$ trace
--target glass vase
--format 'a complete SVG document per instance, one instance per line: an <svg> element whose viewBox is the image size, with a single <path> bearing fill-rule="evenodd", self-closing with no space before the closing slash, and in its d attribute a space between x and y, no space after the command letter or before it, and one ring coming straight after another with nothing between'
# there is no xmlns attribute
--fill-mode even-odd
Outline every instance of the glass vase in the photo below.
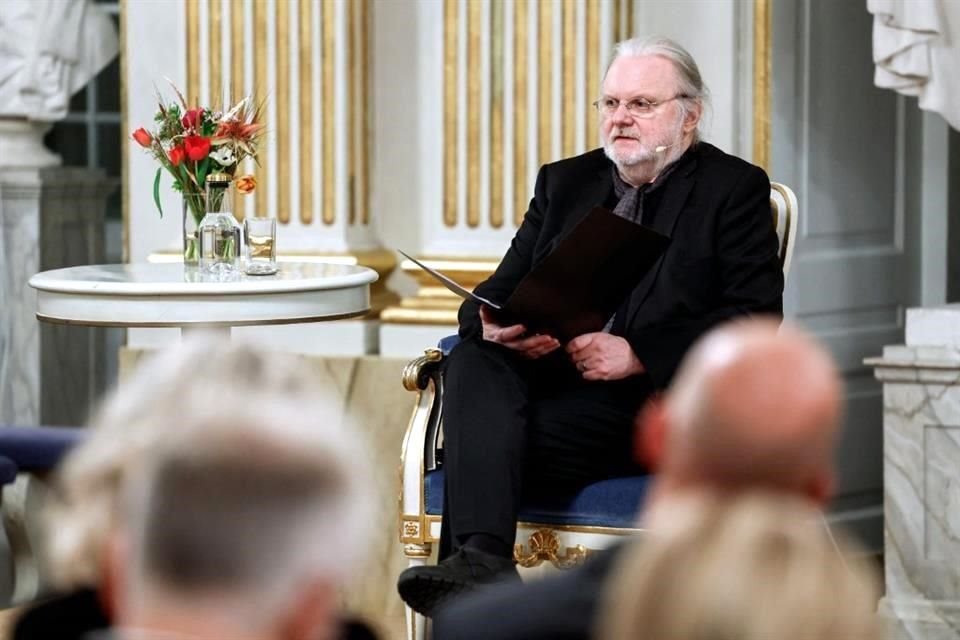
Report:
<svg viewBox="0 0 960 640"><path fill-rule="evenodd" d="M198 230L200 222L205 214L205 193L200 192L182 194L182 240L183 262L185 266L197 267L199 263L199 245Z"/></svg>

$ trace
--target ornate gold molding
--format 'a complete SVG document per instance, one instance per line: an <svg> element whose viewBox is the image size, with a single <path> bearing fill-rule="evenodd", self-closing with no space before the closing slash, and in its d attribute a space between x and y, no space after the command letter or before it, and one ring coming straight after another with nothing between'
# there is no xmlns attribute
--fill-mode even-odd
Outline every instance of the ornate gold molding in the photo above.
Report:
<svg viewBox="0 0 960 640"><path fill-rule="evenodd" d="M514 560L522 567L529 568L538 566L546 560L559 569L568 569L581 564L593 552L582 545L566 548L563 556L559 556L560 544L555 532L550 529L538 529L528 539L529 553L524 553L524 544L514 544Z"/></svg>
<svg viewBox="0 0 960 640"><path fill-rule="evenodd" d="M404 545L404 554L410 558L429 558L431 554L431 546L429 543L424 545L414 544L408 544Z"/></svg>
<svg viewBox="0 0 960 640"><path fill-rule="evenodd" d="M411 261L403 260L400 265L401 269L417 281L418 289L416 296L402 299L398 305L384 309L380 317L384 323L405 324L458 325L457 312L462 301L460 297L449 291ZM418 258L427 265L444 273L465 287L471 290L491 275L498 265L497 259Z"/></svg>

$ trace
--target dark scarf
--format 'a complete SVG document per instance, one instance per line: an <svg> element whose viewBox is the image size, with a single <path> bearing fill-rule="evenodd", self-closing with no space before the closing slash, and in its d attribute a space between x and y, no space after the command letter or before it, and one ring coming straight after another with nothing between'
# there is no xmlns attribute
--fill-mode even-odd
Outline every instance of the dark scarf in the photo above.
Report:
<svg viewBox="0 0 960 640"><path fill-rule="evenodd" d="M643 184L638 187L633 187L622 178L616 166L612 166L614 193L619 201L613 210L614 214L632 221L638 224L642 224L643 218L644 201L646 195L659 189L679 164L679 159L662 169L654 181ZM622 303L620 309L612 315L603 328L603 332L610 332L613 327L617 315L625 312L625 307L630 297Z"/></svg>

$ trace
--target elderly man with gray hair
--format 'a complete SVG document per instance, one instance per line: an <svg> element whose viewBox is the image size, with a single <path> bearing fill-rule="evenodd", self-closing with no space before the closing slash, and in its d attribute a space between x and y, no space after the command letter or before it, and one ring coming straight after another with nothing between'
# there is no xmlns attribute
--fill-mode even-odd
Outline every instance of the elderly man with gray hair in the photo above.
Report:
<svg viewBox="0 0 960 640"><path fill-rule="evenodd" d="M577 335L562 345L556 336L529 333L524 325L501 326L492 310L467 300L459 310L460 340L446 362L443 416L445 490L439 565L410 567L399 576L398 591L409 607L432 616L448 599L484 583L518 577L511 556L521 499L546 496L553 503L595 481L646 472L631 458L632 418L650 395L667 388L689 347L710 329L730 319L755 314L781 315L783 278L769 204L770 184L764 170L702 141L699 129L707 100L707 90L694 59L682 46L666 37L619 42L595 102L601 148L541 167L526 216L495 273L475 289L485 300L506 300L535 266L541 263L588 213L599 207L670 238L664 253L647 272L627 282L628 293L600 330Z"/></svg>

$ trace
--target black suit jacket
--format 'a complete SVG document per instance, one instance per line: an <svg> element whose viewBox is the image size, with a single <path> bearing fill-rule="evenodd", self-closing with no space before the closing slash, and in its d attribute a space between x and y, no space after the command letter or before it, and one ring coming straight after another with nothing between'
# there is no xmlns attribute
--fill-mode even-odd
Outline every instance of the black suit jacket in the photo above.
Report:
<svg viewBox="0 0 960 640"><path fill-rule="evenodd" d="M782 314L783 278L769 203L770 183L763 170L701 141L687 151L662 186L649 194L644 204L643 223L672 238L667 250L645 277L637 283L628 302L624 327L619 333L625 337L644 366L655 388L666 388L689 346L710 328L735 316L754 313ZM599 149L542 167L537 178L534 195L524 219L495 273L475 289L478 295L495 300L505 300L521 280L593 206L614 206L612 164ZM463 338L481 335L477 304L467 300L459 309L460 333Z"/></svg>

